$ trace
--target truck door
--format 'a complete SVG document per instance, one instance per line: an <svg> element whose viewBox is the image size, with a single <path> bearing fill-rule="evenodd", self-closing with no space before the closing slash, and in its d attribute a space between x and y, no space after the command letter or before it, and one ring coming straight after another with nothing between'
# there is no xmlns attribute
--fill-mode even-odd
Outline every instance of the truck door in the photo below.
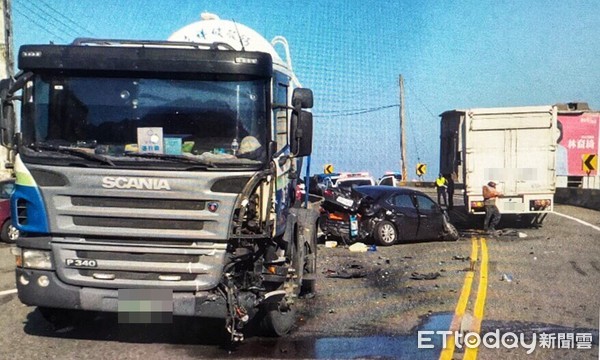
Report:
<svg viewBox="0 0 600 360"><path fill-rule="evenodd" d="M466 189L469 196L482 196L482 186L491 180L493 180L500 184L502 192L507 195L514 193L514 186L507 182L508 178L513 177L510 173L512 167L510 163L512 143L510 124L506 124L506 116L495 114L470 114L469 131L465 134L468 138L466 150L467 159L466 162Z"/></svg>
<svg viewBox="0 0 600 360"><path fill-rule="evenodd" d="M290 152L289 145L289 126L290 112L287 108L280 106L291 103L291 95L289 91L289 78L279 72L275 72L273 82L273 101L275 105L273 109L273 122L272 127L274 131L272 135L277 144L277 155L274 160L276 173L276 190L275 197L276 225L275 234L279 235L284 233L291 203L294 196L295 184L295 179L290 179L289 174L292 169L292 159L288 156Z"/></svg>
<svg viewBox="0 0 600 360"><path fill-rule="evenodd" d="M530 120L532 122L529 128L524 128L515 130L514 153L515 166L517 170L515 188L515 193L520 194L549 193L554 192L555 180L556 132L556 128L552 126L552 119L550 114L532 114Z"/></svg>

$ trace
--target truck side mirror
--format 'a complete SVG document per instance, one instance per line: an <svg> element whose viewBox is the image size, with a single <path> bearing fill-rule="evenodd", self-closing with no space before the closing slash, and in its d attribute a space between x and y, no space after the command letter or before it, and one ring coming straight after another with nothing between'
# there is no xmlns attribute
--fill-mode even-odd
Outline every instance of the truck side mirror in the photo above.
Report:
<svg viewBox="0 0 600 360"><path fill-rule="evenodd" d="M293 90L292 100L292 104L295 108L299 107L305 109L309 109L313 107L313 95L312 90L305 88L297 88Z"/></svg>
<svg viewBox="0 0 600 360"><path fill-rule="evenodd" d="M13 79L6 79L0 80L0 144L8 147L12 146L13 137L14 137L15 120L14 105L11 97L10 90L13 85Z"/></svg>
<svg viewBox="0 0 600 360"><path fill-rule="evenodd" d="M290 141L291 153L296 157L302 157L310 155L312 151L312 141L313 119L312 113L301 110L299 113L293 112L291 119L291 126Z"/></svg>

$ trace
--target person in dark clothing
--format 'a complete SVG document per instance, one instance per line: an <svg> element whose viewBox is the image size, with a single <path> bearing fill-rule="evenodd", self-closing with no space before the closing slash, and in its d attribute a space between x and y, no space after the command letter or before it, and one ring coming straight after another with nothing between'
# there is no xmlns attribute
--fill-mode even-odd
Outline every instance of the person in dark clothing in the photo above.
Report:
<svg viewBox="0 0 600 360"><path fill-rule="evenodd" d="M448 186L447 190L448 198L448 210L452 210L453 208L453 200L455 184L452 175L449 175L446 177Z"/></svg>
<svg viewBox="0 0 600 360"><path fill-rule="evenodd" d="M443 205L441 203L441 198L443 198L444 204L444 206L448 207L447 192L447 181L445 177L441 174L439 174L439 176L435 181L435 186L437 189L437 201L439 205Z"/></svg>
<svg viewBox="0 0 600 360"><path fill-rule="evenodd" d="M484 199L485 212L484 229L490 233L494 233L496 229L495 228L500 221L501 215L497 206L496 205L496 199L503 195L498 191L496 189L496 183L493 181L489 181L487 185L484 185L482 190Z"/></svg>

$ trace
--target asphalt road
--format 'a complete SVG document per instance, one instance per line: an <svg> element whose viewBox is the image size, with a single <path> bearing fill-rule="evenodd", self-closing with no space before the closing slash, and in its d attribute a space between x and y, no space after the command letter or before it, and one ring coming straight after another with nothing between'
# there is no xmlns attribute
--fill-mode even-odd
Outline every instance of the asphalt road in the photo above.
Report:
<svg viewBox="0 0 600 360"><path fill-rule="evenodd" d="M374 252L354 253L343 247L331 248L319 244L317 297L302 300L296 327L290 336L280 339L251 336L241 345L230 347L224 338L221 322L181 318L168 325L126 326L117 324L115 316L103 315L82 318L73 326L56 329L45 321L35 308L22 305L15 294L0 295L0 358L59 358L118 359L209 358L379 358L435 359L441 355L441 337L433 337L431 349L418 349L418 331L446 331L455 326L460 303L464 302L466 315L459 317L458 327L464 331L479 327L479 333L523 333L529 345L535 334L538 346L530 356L524 347L490 349L480 346L476 357L482 359L513 358L594 359L599 357L598 338L600 303L600 231L570 219L551 214L540 229L516 229L496 238L490 238L473 230L478 224L468 224L458 242L427 242L402 244L387 248L379 247ZM13 259L6 244L0 247L0 291L14 289ZM565 206L556 206L555 210L600 227L600 212ZM555 347L572 345L566 349L543 349L539 338L542 333L555 335ZM570 333L574 338L591 334L590 349L574 348L587 342L568 342ZM450 358L469 358L463 347L455 349ZM468 297L463 295L468 277L472 280ZM470 270L475 242L477 259ZM483 242L488 247L484 261ZM503 222L511 230L515 224ZM479 311L482 322L477 322Z"/></svg>

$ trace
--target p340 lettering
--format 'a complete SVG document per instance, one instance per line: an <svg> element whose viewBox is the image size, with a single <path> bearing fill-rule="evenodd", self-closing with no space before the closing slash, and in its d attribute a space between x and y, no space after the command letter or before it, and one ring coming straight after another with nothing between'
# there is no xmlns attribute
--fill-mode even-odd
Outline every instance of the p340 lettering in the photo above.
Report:
<svg viewBox="0 0 600 360"><path fill-rule="evenodd" d="M77 259L79 258L73 259L70 258L65 260L65 262L66 266L73 267L93 268L97 267L97 261L92 259Z"/></svg>

